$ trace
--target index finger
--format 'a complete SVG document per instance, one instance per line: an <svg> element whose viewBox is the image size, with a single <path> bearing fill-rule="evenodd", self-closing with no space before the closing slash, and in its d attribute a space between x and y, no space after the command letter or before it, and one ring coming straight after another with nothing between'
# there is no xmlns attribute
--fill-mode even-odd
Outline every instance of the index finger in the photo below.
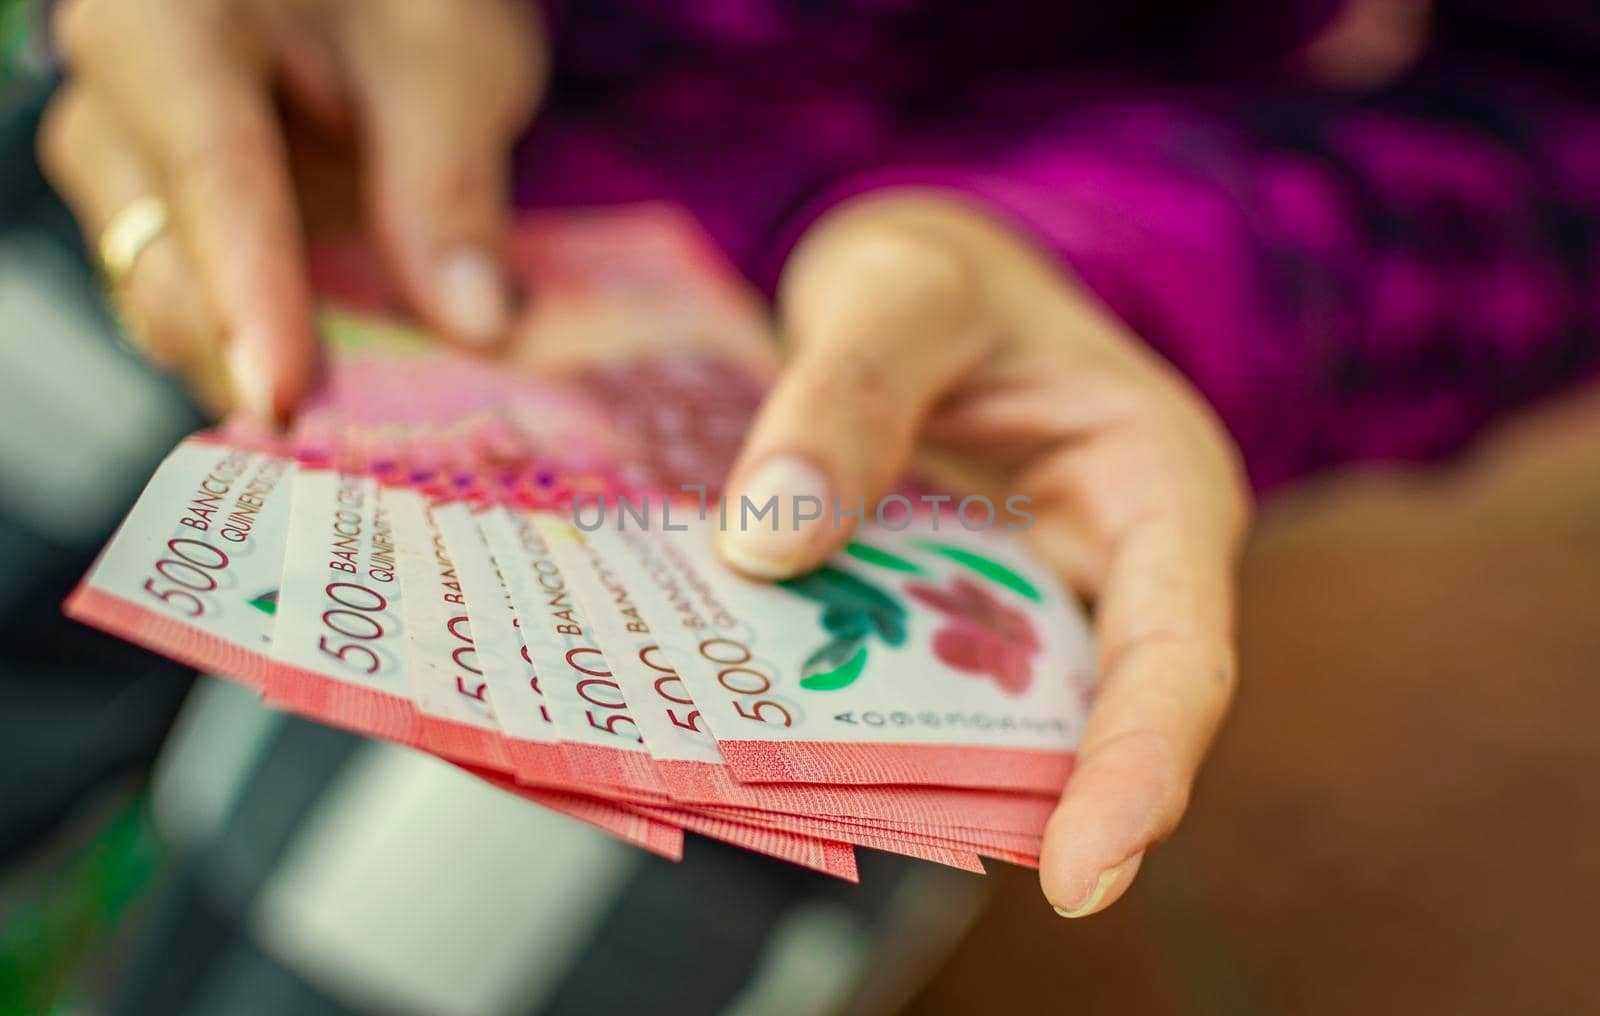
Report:
<svg viewBox="0 0 1600 1016"><path fill-rule="evenodd" d="M128 130L165 179L182 234L224 328L227 359L239 402L258 416L281 419L289 414L310 385L317 356L299 225L285 149L268 88L266 58L216 4L128 4L80 0L66 9L61 33L79 79L119 113Z"/></svg>
<svg viewBox="0 0 1600 1016"><path fill-rule="evenodd" d="M1116 900L1129 885L1146 849L1169 833L1183 815L1197 770L1229 703L1236 678L1233 638L1234 564L1240 521L1207 509L1205 493L1191 496L1178 484L1162 510L1143 516L1117 538L1097 603L1096 627L1100 643L1101 681L1074 772L1047 827L1039 877L1046 896L1062 916L1075 917L1097 912Z"/></svg>

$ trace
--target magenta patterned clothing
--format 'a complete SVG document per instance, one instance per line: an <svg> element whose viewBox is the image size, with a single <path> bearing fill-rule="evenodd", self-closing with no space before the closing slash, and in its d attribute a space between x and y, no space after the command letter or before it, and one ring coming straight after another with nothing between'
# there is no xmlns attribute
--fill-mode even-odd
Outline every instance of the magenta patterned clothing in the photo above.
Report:
<svg viewBox="0 0 1600 1016"><path fill-rule="evenodd" d="M1259 488L1348 460L1429 458L1452 452L1494 416L1576 382L1600 362L1600 100L1581 83L1600 46L1597 5L1566 0L1440 0L1437 37L1419 65L1377 95L1332 95L1295 82L1290 57L1335 10L1336 2L1251 2L1199 5L1143 0L1107 5L1015 0L550 0L555 77L545 111L517 154L517 197L525 206L670 198L692 208L740 268L769 288L800 229L829 205L866 189L910 183L946 185L985 202L1045 244L1125 322L1184 371L1215 406L1237 439Z"/></svg>

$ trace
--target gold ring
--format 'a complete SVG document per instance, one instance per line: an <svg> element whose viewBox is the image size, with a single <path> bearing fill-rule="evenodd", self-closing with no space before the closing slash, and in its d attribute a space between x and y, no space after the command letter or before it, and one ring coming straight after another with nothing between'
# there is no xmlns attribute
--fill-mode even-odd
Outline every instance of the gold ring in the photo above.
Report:
<svg viewBox="0 0 1600 1016"><path fill-rule="evenodd" d="M101 233L98 250L102 269L109 284L113 289L119 288L132 271L138 259L147 247L164 233L169 223L168 207L162 199L153 195L145 195L133 200L115 215Z"/></svg>

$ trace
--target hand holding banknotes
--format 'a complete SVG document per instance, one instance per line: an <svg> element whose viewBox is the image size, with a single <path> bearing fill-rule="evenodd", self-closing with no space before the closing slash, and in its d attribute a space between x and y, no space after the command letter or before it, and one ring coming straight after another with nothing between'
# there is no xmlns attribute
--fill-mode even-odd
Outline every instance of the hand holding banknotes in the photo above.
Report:
<svg viewBox="0 0 1600 1016"><path fill-rule="evenodd" d="M110 283L131 339L155 362L178 373L214 413L236 405L262 417L286 417L313 385L317 360L302 239L363 202L387 263L412 306L439 332L469 346L486 347L503 338L511 313L499 255L506 219L506 154L539 100L545 57L534 4L497 0L438 3L431 0L69 0L57 5L57 36L72 75L55 99L41 134L42 161L76 213L92 246L128 248L125 265L105 256Z"/></svg>
<svg viewBox="0 0 1600 1016"><path fill-rule="evenodd" d="M1047 832L1040 865L1044 894L1065 915L1098 911L1124 892L1148 847L1178 824L1200 761L1227 706L1235 678L1232 628L1235 559L1248 511L1242 472L1227 435L1188 384L1020 237L973 207L932 193L904 192L861 198L818 222L791 257L781 287L782 330L793 357L756 421L728 488L757 502L803 496L873 504L905 470L917 441L954 453L970 467L963 486L1032 497L1031 547L1095 604L1101 681L1076 768ZM751 574L780 579L812 568L846 542L854 520L845 516L837 528L827 521L723 532L720 547L727 561Z"/></svg>
<svg viewBox="0 0 1600 1016"><path fill-rule="evenodd" d="M1231 639L1234 560L1246 512L1239 467L1222 428L1185 382L1023 239L982 211L931 192L895 192L866 196L818 220L792 254L780 290L781 331L793 359L759 416L727 489L758 502L802 496L872 504L911 464L914 449L936 454L918 471L969 491L1030 497L1032 548L1095 603L1101 682L1075 770L1038 853L1045 896L1064 914L1094 913L1125 892L1146 849L1174 826L1235 680ZM410 304L433 329L468 345L490 346L506 332L510 314L501 269L505 151L534 106L545 56L527 4L488 0L446 5L395 0L199 3L72 0L60 9L74 80L57 101L44 144L48 164L95 241L121 226L130 206L153 196L174 219L172 231L150 226L113 286L137 340L149 356L183 374L211 407L239 406L259 416L288 417L314 383L316 352L301 236L332 189L322 183L296 191L294 170L319 153L274 109L271 82L282 81L296 116L354 133L365 147L370 213L385 257ZM847 524L726 530L719 550L740 571L766 578L790 577L823 561L849 538Z"/></svg>

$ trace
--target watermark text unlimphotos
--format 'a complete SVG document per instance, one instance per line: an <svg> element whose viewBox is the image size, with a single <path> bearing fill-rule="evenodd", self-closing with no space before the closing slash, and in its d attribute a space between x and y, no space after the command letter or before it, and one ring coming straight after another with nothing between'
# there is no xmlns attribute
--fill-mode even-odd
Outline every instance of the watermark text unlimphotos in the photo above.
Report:
<svg viewBox="0 0 1600 1016"><path fill-rule="evenodd" d="M819 523L838 531L846 518L857 524L873 522L894 532L907 528L915 517L927 518L936 532L943 524L977 532L999 526L1012 531L1025 531L1033 525L1030 496L1011 495L999 503L986 495L888 494L869 506L864 496L847 503L836 495L827 501L814 495L770 496L764 500L709 495L705 484L683 484L679 490L695 497L694 503L661 495L573 497L572 524L581 531L593 532L609 525L619 531L632 527L639 530L686 531L685 519L691 515L703 521L714 517L722 530L798 531L804 524Z"/></svg>

